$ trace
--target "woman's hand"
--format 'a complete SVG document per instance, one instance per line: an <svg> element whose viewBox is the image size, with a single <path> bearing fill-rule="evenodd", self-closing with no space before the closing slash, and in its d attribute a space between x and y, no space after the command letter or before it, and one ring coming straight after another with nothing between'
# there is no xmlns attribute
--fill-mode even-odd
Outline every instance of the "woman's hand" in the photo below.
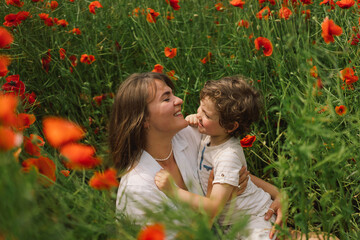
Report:
<svg viewBox="0 0 360 240"><path fill-rule="evenodd" d="M169 172L163 169L160 170L160 171L156 173L155 178L155 183L158 188L167 195L173 195L176 187L175 183L172 177Z"/></svg>
<svg viewBox="0 0 360 240"><path fill-rule="evenodd" d="M270 206L268 211L265 215L265 220L268 221L272 216L274 214L276 215L276 219L269 236L269 237L271 240L276 232L276 225L280 226L281 227L283 223L282 220L282 212L280 198L280 193L274 200L272 204Z"/></svg>
<svg viewBox="0 0 360 240"><path fill-rule="evenodd" d="M196 116L196 114L192 114L187 116L186 117L185 119L191 127L197 127L198 125L198 120Z"/></svg>
<svg viewBox="0 0 360 240"><path fill-rule="evenodd" d="M239 174L239 179L238 186L236 190L236 195L238 196L242 194L245 190L246 189L249 178L249 170L248 172L245 166L243 166L240 171Z"/></svg>

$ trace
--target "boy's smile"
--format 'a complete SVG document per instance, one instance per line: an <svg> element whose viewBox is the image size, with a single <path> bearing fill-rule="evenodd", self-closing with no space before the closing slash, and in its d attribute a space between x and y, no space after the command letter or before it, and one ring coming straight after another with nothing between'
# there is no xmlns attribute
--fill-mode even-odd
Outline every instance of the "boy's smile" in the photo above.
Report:
<svg viewBox="0 0 360 240"><path fill-rule="evenodd" d="M215 107L213 100L208 97L206 97L200 101L200 105L197 111L197 117L199 121L198 126L198 128L199 132L211 136L211 141L210 145L218 145L224 142L231 137L229 135L227 132L219 123L219 114Z"/></svg>

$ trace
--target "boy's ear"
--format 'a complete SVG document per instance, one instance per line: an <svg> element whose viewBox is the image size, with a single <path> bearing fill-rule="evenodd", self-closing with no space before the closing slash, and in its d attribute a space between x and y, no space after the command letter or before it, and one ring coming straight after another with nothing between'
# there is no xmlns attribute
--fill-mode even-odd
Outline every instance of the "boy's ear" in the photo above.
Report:
<svg viewBox="0 0 360 240"><path fill-rule="evenodd" d="M229 133L230 133L234 131L239 127L239 123L235 121L233 124L233 128L229 130L226 131Z"/></svg>

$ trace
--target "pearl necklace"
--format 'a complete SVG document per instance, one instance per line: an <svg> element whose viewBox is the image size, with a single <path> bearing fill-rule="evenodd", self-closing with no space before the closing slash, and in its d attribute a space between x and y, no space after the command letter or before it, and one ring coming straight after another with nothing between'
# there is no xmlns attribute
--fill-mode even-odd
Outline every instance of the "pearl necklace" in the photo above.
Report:
<svg viewBox="0 0 360 240"><path fill-rule="evenodd" d="M165 161L169 159L173 151L172 147L171 146L171 150L168 156L167 157L162 159L154 158L156 161Z"/></svg>

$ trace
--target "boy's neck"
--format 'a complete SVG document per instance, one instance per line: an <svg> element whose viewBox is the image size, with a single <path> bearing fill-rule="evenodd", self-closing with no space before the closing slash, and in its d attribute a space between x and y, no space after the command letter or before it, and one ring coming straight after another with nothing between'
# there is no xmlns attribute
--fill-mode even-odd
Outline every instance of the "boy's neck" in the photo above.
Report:
<svg viewBox="0 0 360 240"><path fill-rule="evenodd" d="M220 136L210 136L210 142L209 146L216 146L224 143L232 137L229 135L222 135Z"/></svg>

